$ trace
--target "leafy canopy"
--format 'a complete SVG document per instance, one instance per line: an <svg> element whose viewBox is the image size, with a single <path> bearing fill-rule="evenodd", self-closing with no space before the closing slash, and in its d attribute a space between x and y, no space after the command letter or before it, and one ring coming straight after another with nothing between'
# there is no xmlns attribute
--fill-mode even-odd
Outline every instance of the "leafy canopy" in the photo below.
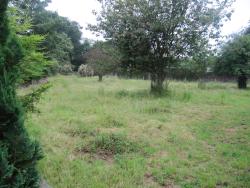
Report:
<svg viewBox="0 0 250 188"><path fill-rule="evenodd" d="M250 35L248 34L246 35L242 34L244 35L237 36L232 40L226 43L223 47L220 55L217 62L215 70L218 74L230 76L238 76L242 74L250 75Z"/></svg>
<svg viewBox="0 0 250 188"><path fill-rule="evenodd" d="M77 22L69 20L68 18L60 16L57 12L46 10L46 8L50 0L22 0L18 1L16 0L12 0L12 4L21 12L26 12L24 13L33 19L31 21L32 25L32 29L30 30L33 34L45 36L45 39L40 45L42 49L51 60L56 60L60 64L65 65L63 64L73 62L79 65L79 56L81 56L81 52L78 50L82 48L81 36L82 38L81 27Z"/></svg>
<svg viewBox="0 0 250 188"><path fill-rule="evenodd" d="M207 0L123 0L99 0L102 4L103 8L97 20L99 24L90 26L91 30L103 33L104 37L113 41L119 48L123 55L123 64L130 68L138 69L142 71L151 73L151 81L157 81L160 86L166 76L166 70L180 59L192 56L198 53L205 48L209 47L208 43L211 38L216 39L219 35L220 28L223 22L229 18L231 14L230 6L233 0L219 0L215 1Z"/></svg>
<svg viewBox="0 0 250 188"><path fill-rule="evenodd" d="M41 43L45 40L45 37L41 35L32 33L32 20L28 14L24 10L20 10L19 8L14 6L10 6L8 10L9 17L11 30L16 34L18 39L22 46L23 52L23 57L20 62L19 70L20 74L19 78L20 82L28 82L34 79L39 79L49 74L55 65L55 62L49 61L41 51L39 47Z"/></svg>
<svg viewBox="0 0 250 188"><path fill-rule="evenodd" d="M115 48L111 46L108 42L97 42L85 55L86 60L87 64L91 66L93 69L95 74L99 76L102 76L113 72L118 67L119 59L119 55Z"/></svg>

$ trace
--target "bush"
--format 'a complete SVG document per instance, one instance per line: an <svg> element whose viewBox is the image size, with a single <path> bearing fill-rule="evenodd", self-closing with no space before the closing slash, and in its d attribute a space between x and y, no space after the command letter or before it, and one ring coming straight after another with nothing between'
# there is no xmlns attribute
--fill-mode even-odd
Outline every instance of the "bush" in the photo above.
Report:
<svg viewBox="0 0 250 188"><path fill-rule="evenodd" d="M82 64L79 68L78 71L79 75L83 77L87 77L94 76L94 70L90 67L92 66Z"/></svg>
<svg viewBox="0 0 250 188"><path fill-rule="evenodd" d="M68 75L73 73L73 68L71 64L66 64L60 67L59 68L59 73L64 75Z"/></svg>

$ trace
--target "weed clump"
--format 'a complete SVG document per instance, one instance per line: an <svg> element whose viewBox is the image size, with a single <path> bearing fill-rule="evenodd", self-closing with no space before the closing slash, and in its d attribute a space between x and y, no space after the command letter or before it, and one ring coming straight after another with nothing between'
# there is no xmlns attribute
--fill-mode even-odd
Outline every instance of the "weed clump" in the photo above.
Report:
<svg viewBox="0 0 250 188"><path fill-rule="evenodd" d="M125 90L120 90L122 91L118 91L116 94L117 99L118 98L121 98L129 96L129 91Z"/></svg>
<svg viewBox="0 0 250 188"><path fill-rule="evenodd" d="M128 153L139 152L141 148L140 148L139 144L128 139L125 135L121 134L117 134L113 133L110 134L104 133L98 135L83 148L84 150L90 153L103 153L111 155L121 154Z"/></svg>
<svg viewBox="0 0 250 188"><path fill-rule="evenodd" d="M150 108L146 108L141 111L144 113L152 114L165 113L169 113L172 111L170 109L161 107L148 107Z"/></svg>
<svg viewBox="0 0 250 188"><path fill-rule="evenodd" d="M187 91L183 93L182 100L184 102L189 102L190 101L192 97L192 93L191 92L187 92Z"/></svg>
<svg viewBox="0 0 250 188"><path fill-rule="evenodd" d="M79 137L84 138L90 136L94 136L96 135L98 131L94 129L87 128L83 129L77 128L79 129L75 129L69 130L71 129L64 131L64 132L69 135L73 137Z"/></svg>
<svg viewBox="0 0 250 188"><path fill-rule="evenodd" d="M119 128L120 127L124 127L125 125L125 124L121 118L117 119L112 117L113 116L106 116L103 118L101 118L101 122L100 124L104 127L115 127Z"/></svg>
<svg viewBox="0 0 250 188"><path fill-rule="evenodd" d="M203 90L207 88L206 82L202 81L199 81L198 84L198 88Z"/></svg>

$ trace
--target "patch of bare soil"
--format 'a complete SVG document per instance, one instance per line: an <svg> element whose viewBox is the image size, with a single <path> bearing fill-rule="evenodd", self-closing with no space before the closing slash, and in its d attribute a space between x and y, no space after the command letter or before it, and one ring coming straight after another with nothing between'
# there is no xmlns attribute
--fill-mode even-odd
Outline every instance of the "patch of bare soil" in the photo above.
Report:
<svg viewBox="0 0 250 188"><path fill-rule="evenodd" d="M85 148L84 149L78 150L77 150L75 154L77 155L86 156L89 160L90 164L91 163L96 160L101 160L110 165L112 165L114 162L114 153L102 150L99 150L94 153L92 151Z"/></svg>

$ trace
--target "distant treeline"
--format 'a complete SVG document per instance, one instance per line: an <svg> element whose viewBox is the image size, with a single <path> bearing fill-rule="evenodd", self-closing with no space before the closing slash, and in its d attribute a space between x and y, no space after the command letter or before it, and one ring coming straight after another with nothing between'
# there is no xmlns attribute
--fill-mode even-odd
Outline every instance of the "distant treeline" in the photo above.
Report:
<svg viewBox="0 0 250 188"><path fill-rule="evenodd" d="M205 43L205 39L195 35L196 38L184 38L185 34L180 32L180 36L187 42L187 45L197 50L191 54L188 49L182 49L181 46L176 45L183 54L178 52L176 56L166 57L168 50L175 52L174 47L170 49L162 49L158 52L151 49L154 44L155 36L164 31L166 36L168 31L163 28L161 32L157 30L152 32L152 36L146 36L147 27L143 30L144 24L138 29L136 24L134 29L125 34L128 36L122 39L123 35L118 29L118 33L104 42L98 42L92 44L87 40L83 40L81 26L77 23L59 15L55 12L46 9L50 0L12 0L9 5L8 12L10 16L10 25L12 29L18 37L24 52L20 71L21 73L20 82L25 83L58 73L66 74L70 74L78 71L81 76L89 75L86 70L90 71L91 75L98 75L100 81L105 74L112 74L127 78L134 78L149 79L153 82L157 80L161 82L165 79L171 78L181 80L217 79L222 81L229 80L233 80L240 77L247 80L250 70L249 60L250 42L250 27L239 33L226 42L216 52L210 51ZM109 32L107 27L103 28L97 25L93 27L95 31L106 30L112 35L112 30ZM124 20L132 19L130 24L136 18L122 15ZM198 49L196 44L200 44L202 40L204 43L204 48ZM110 27L116 26L112 19L111 22L103 22L102 24L111 24ZM125 32L126 25L121 26L121 31ZM151 23L153 28L157 26L154 21ZM165 44L167 40L157 41ZM157 59L159 54L161 54L161 59ZM81 66L82 65L88 65L88 67ZM115 9L118 7L110 7ZM140 30L140 34L136 33ZM177 39L176 44L180 40ZM189 36L190 33L185 33ZM198 40L195 42L191 40ZM165 50L167 52L161 53ZM118 38L114 37L121 36Z"/></svg>
<svg viewBox="0 0 250 188"><path fill-rule="evenodd" d="M46 10L49 0L42 1L38 0L11 0L9 4L8 11L10 22L10 26L17 36L23 49L24 55L21 61L22 61L21 72L22 76L20 80L21 83L29 82L32 80L36 80L58 72L63 69L65 65L77 67L84 63L83 55L90 47L89 41L83 41L82 38L81 26L77 22L69 20L68 18L60 16L55 12Z"/></svg>

